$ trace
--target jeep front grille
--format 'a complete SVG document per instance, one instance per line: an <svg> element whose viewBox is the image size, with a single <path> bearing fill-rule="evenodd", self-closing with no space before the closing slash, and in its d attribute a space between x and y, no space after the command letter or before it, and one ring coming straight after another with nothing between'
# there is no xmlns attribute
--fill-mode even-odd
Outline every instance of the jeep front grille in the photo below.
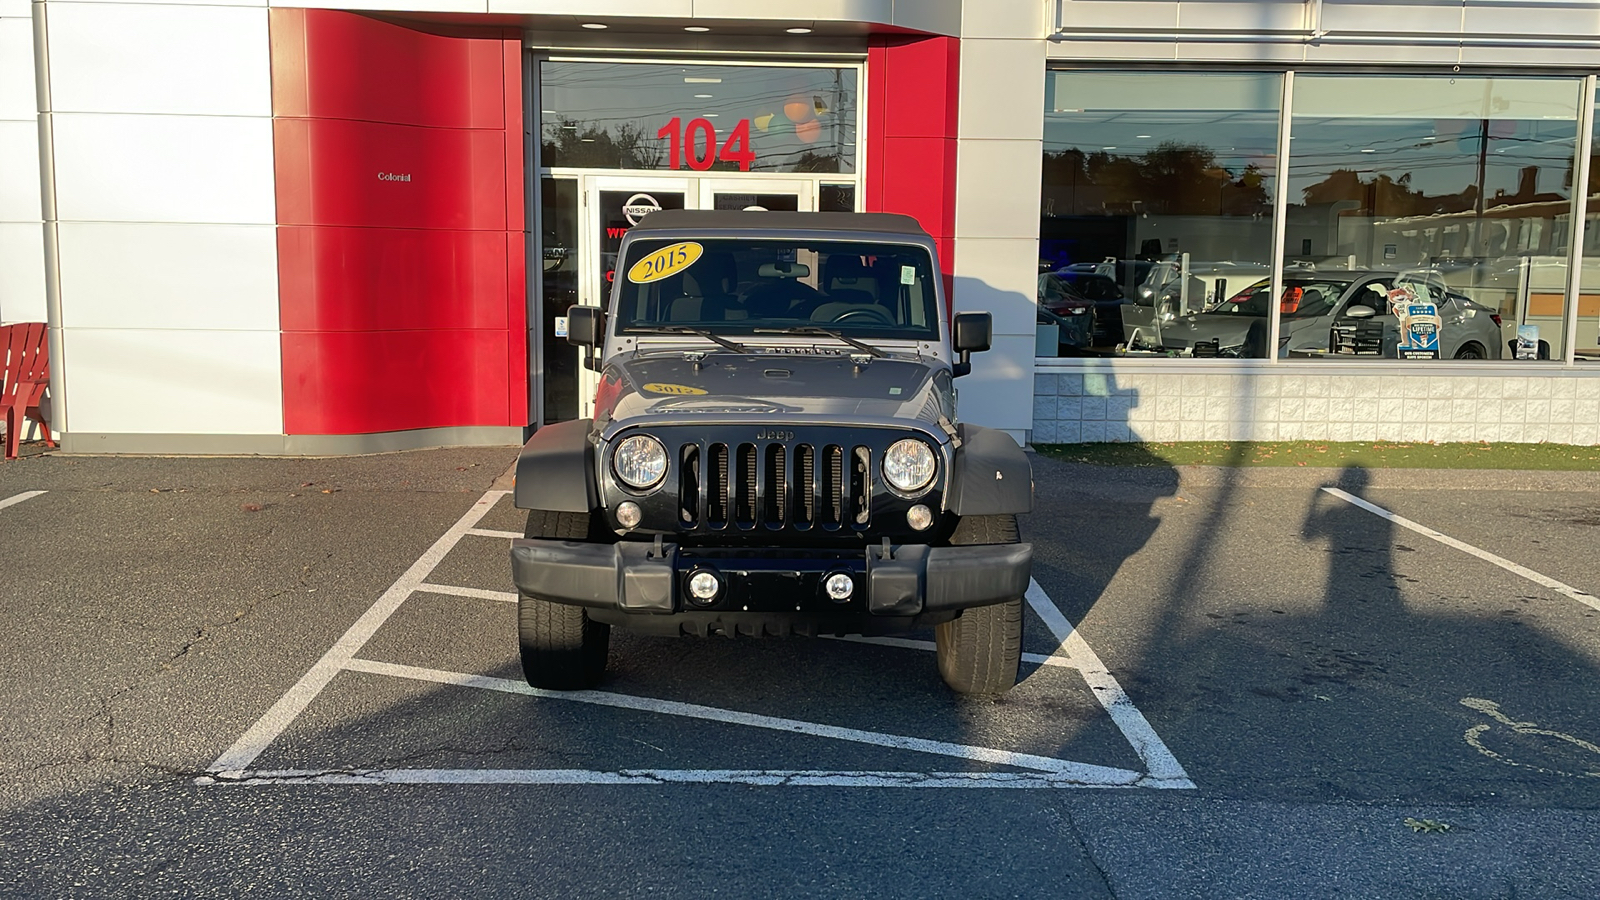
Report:
<svg viewBox="0 0 1600 900"><path fill-rule="evenodd" d="M779 443L739 443L687 443L679 446L678 510L682 526L690 529L735 530L772 529L865 529L871 523L872 471L873 450L866 446L796 444L791 448Z"/></svg>

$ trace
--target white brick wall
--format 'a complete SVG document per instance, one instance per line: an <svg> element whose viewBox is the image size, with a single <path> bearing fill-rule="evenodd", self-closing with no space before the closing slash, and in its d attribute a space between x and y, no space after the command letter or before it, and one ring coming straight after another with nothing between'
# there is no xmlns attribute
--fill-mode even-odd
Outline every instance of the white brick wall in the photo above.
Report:
<svg viewBox="0 0 1600 900"><path fill-rule="evenodd" d="M1495 373L1493 367L1385 367L1289 364L1267 367L1157 367L1106 361L1065 365L1040 364L1035 373L1032 440L1039 443L1203 440L1496 441L1600 444L1600 369L1522 368L1513 375Z"/></svg>

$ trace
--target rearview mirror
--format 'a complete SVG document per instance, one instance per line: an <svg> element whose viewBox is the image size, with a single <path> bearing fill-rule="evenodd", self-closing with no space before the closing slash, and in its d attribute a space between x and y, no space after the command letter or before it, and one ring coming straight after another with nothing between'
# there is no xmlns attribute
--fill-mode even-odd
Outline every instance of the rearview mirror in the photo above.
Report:
<svg viewBox="0 0 1600 900"><path fill-rule="evenodd" d="M597 307L579 306L575 305L568 310L568 343L582 347L593 347L599 345L603 329L604 312Z"/></svg>
<svg viewBox="0 0 1600 900"><path fill-rule="evenodd" d="M952 374L958 376L969 374L971 370L970 353L990 350L992 340L992 315L987 312L956 313L952 325L952 347L959 355L959 360L952 365Z"/></svg>
<svg viewBox="0 0 1600 900"><path fill-rule="evenodd" d="M605 313L599 307L579 306L575 305L568 309L568 331L567 340L571 344L585 349L583 362L586 368L598 371L599 365L594 351L603 341Z"/></svg>
<svg viewBox="0 0 1600 900"><path fill-rule="evenodd" d="M1368 306L1362 305L1352 305L1345 311L1345 316L1349 318L1369 318L1376 315L1376 310Z"/></svg>

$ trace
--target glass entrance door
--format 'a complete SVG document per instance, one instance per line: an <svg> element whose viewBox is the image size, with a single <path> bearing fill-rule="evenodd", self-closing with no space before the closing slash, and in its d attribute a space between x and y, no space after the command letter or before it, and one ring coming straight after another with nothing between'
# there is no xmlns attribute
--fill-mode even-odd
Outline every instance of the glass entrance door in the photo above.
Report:
<svg viewBox="0 0 1600 900"><path fill-rule="evenodd" d="M813 182L780 179L716 178L699 178L700 209L735 210L756 209L772 211L815 211L816 206Z"/></svg>
<svg viewBox="0 0 1600 900"><path fill-rule="evenodd" d="M550 322L544 337L544 423L591 416L598 374L583 367L575 348L566 345L566 313L574 298L581 305L605 307L616 275L617 257L624 236L647 215L665 209L816 211L819 188L814 178L695 177L604 175L580 175L575 178L546 178L544 318ZM571 194L579 201L575 216L558 214L569 206L556 201ZM569 273L558 285L553 277L556 272Z"/></svg>

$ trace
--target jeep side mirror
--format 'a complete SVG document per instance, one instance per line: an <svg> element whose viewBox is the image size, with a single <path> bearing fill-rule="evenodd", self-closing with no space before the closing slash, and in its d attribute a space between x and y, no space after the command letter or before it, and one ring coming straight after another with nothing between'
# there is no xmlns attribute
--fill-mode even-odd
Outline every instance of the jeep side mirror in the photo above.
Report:
<svg viewBox="0 0 1600 900"><path fill-rule="evenodd" d="M568 309L568 329L567 340L571 344L585 349L584 356L584 366L592 370L598 370L599 366L594 351L603 341L605 315L603 310L597 307L581 306L575 305Z"/></svg>
<svg viewBox="0 0 1600 900"><path fill-rule="evenodd" d="M952 375L957 376L969 374L971 370L970 353L990 350L992 342L992 315L987 312L956 313L952 325L952 340L953 348L959 355L959 360L952 365Z"/></svg>

